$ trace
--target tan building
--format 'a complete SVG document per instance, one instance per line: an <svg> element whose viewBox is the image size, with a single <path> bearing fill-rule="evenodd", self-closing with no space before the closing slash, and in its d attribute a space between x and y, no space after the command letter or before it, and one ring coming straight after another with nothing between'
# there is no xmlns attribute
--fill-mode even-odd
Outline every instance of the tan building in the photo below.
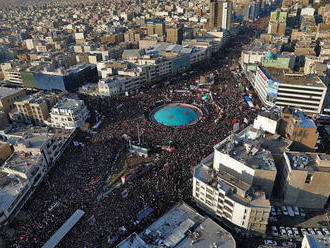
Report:
<svg viewBox="0 0 330 248"><path fill-rule="evenodd" d="M12 151L9 144L6 142L0 142L0 163L3 163L12 153Z"/></svg>
<svg viewBox="0 0 330 248"><path fill-rule="evenodd" d="M212 28L220 28L226 30L230 30L231 28L232 11L233 7L233 3L230 1L224 0L226 1L216 0L210 0L210 14L209 27Z"/></svg>
<svg viewBox="0 0 330 248"><path fill-rule="evenodd" d="M281 175L281 183L283 191L284 204L292 205L304 208L319 209L324 208L329 197L330 191L330 154L313 153L291 152L285 152L283 155L283 169Z"/></svg>
<svg viewBox="0 0 330 248"><path fill-rule="evenodd" d="M177 27L168 27L166 28L167 38L166 37L167 42L179 44L182 44L183 36L183 28L181 27L175 26Z"/></svg>
<svg viewBox="0 0 330 248"><path fill-rule="evenodd" d="M165 35L165 22L161 20L152 20L147 22L147 27L148 35L152 35L156 34L161 37Z"/></svg>
<svg viewBox="0 0 330 248"><path fill-rule="evenodd" d="M15 101L16 110L10 113L10 117L15 121L29 123L43 123L49 117L49 113L52 106L56 103L57 99L55 94L48 93L42 92L35 93L37 94L30 95L26 97L20 101Z"/></svg>
<svg viewBox="0 0 330 248"><path fill-rule="evenodd" d="M316 145L319 135L317 128L313 120L309 119L302 113L294 109L284 108L282 112L282 117L279 132L281 135L293 141L293 146L300 151L310 151L315 149Z"/></svg>
<svg viewBox="0 0 330 248"><path fill-rule="evenodd" d="M14 107L14 102L19 100L26 96L26 93L24 89L16 88L14 88L0 87L0 110L4 111L7 115Z"/></svg>

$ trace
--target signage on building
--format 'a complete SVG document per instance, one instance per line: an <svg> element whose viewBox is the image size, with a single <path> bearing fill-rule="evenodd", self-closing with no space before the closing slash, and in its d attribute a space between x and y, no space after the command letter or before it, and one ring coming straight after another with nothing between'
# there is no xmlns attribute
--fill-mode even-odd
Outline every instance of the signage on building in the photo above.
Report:
<svg viewBox="0 0 330 248"><path fill-rule="evenodd" d="M278 95L278 93L279 83L272 80L268 80L267 85L268 85L267 96L267 101L272 102L270 103L275 103L276 99Z"/></svg>
<svg viewBox="0 0 330 248"><path fill-rule="evenodd" d="M257 68L257 72L261 78L262 78L265 83L266 81L267 83L268 79L265 74L261 71L259 67Z"/></svg>

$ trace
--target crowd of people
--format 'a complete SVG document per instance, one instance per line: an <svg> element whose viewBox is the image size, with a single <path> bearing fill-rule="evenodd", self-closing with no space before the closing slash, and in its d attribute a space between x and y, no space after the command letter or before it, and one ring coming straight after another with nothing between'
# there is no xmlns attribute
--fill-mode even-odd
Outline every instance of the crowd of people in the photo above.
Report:
<svg viewBox="0 0 330 248"><path fill-rule="evenodd" d="M138 94L131 96L118 96L110 98L84 97L85 103L93 114L91 118L95 121L95 114L104 116L102 123L94 133L78 132L75 140L83 145L70 144L60 159L31 199L24 208L25 218L14 222L11 227L16 231L7 241L13 247L41 247L77 209L85 210L85 215L62 240L59 247L112 247L133 232L138 232L142 230L155 219L159 217L180 200L191 201L192 193L192 168L213 151L213 146L230 134L234 123L239 123L241 129L251 123L256 115L257 110L248 106L244 98L248 94L246 90L247 85L237 80L230 69L232 64L240 55L239 45L248 41L245 33L235 38L236 48L225 55L227 59L223 61L223 55L217 55L207 64L194 68L192 72L171 80L172 85L143 90ZM122 138L124 133L137 141L138 137L137 124L140 129L140 140L144 146L151 148L172 142L176 149L172 152L161 151L156 162L143 174L125 183L118 189L114 190L101 200L97 197L104 188L99 185L104 185L105 176L111 171L110 166L116 154L122 146L127 146L127 141ZM203 112L203 118L195 125L175 128L158 125L150 121L148 114L161 100L163 104L176 101L197 105ZM204 94L197 89L191 90L190 85L196 85L200 75L207 75L211 73L215 76L214 84L210 86L207 99L201 99ZM154 211L143 221L137 224L137 214L146 207L151 207ZM50 211L48 207L57 202L56 207ZM122 195L123 189L127 192L126 197ZM186 89L186 93L176 91ZM259 99L253 98L255 105ZM222 118L218 118L220 110Z"/></svg>

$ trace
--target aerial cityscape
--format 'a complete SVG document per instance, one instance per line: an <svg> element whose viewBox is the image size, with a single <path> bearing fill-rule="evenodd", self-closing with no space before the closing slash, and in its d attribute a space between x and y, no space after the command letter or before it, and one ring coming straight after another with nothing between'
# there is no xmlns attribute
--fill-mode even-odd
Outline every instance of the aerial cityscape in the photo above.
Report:
<svg viewBox="0 0 330 248"><path fill-rule="evenodd" d="M285 247L294 248L330 248L330 0L36 0L0 0L0 248L257 248Z"/></svg>

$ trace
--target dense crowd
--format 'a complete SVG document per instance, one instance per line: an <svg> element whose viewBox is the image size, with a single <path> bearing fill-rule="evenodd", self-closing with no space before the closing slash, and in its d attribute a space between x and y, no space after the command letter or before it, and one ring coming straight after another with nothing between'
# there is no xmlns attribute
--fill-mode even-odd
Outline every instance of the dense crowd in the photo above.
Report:
<svg viewBox="0 0 330 248"><path fill-rule="evenodd" d="M140 231L153 220L161 215L180 200L190 201L192 194L192 168L213 151L213 146L226 137L233 130L233 123L239 123L241 129L251 123L256 115L256 109L249 107L244 98L247 94L245 85L234 77L230 69L231 63L241 54L238 47L228 53L225 61L215 57L207 64L193 69L193 73L188 73L175 79L171 79L172 85L145 90L133 96L120 96L109 98L84 97L85 102L92 113L92 117L95 123L96 113L105 117L95 133L79 132L74 140L84 144L77 146L70 144L60 159L23 210L27 218L14 221L15 234L7 240L12 247L41 247L77 209L85 210L85 215L60 243L60 247L112 247L131 233ZM126 183L100 200L97 197L103 189L100 185L104 184L104 179L109 170L115 155L121 147L128 145L122 137L123 133L130 136L136 141L138 137L137 124L141 130L141 138L143 145L152 148L172 142L176 149L174 152L160 152L158 161L141 175ZM193 126L172 128L154 124L148 119L148 114L160 101L164 103L176 101L193 104L201 108L204 114L201 120ZM203 100L202 97L205 93L190 89L190 85L196 85L200 75L205 75L213 72L216 81L209 89L208 98ZM154 210L148 219L136 224L137 214L147 206ZM247 36L236 37L236 41L239 45ZM49 212L49 206L57 202L60 205ZM175 93L177 89L188 89L189 93ZM127 191L127 197L122 196L123 189ZM221 118L216 122L220 110ZM255 104L259 101L252 97Z"/></svg>

